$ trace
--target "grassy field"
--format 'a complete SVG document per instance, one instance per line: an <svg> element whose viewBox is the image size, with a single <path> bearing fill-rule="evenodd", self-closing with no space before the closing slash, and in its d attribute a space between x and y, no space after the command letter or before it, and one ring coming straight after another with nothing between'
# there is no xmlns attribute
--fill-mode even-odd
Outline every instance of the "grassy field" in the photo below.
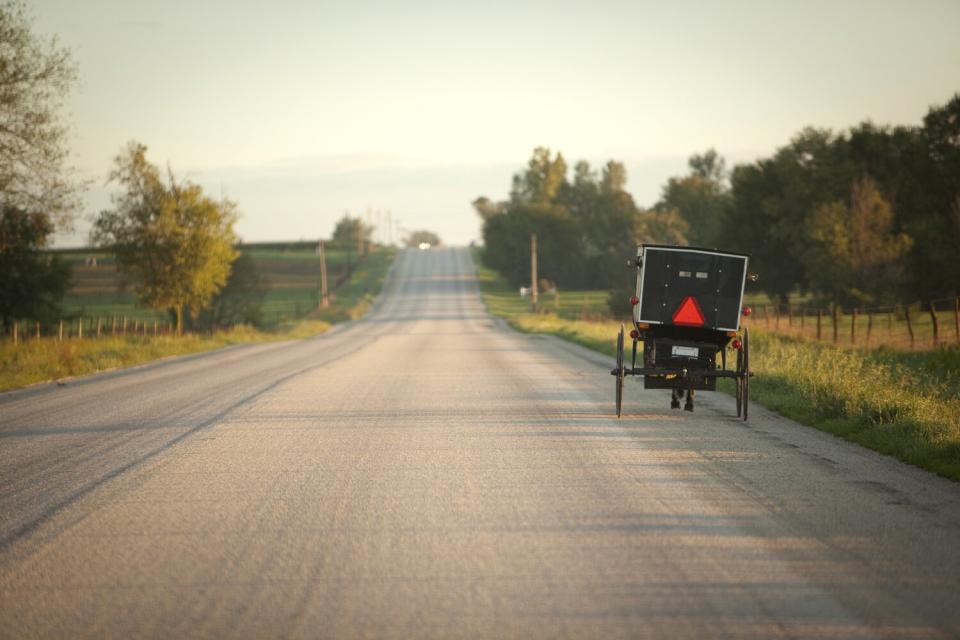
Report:
<svg viewBox="0 0 960 640"><path fill-rule="evenodd" d="M788 417L960 482L960 348L950 347L920 353L888 349L850 349L767 331L754 320L750 330L752 367L757 376L751 380L751 399ZM611 356L611 367L620 320L587 321L548 313L530 313L529 303L492 271L480 266L478 274L485 303L491 312L505 318L513 327L524 332L553 334ZM728 381L721 381L721 389L732 394L734 385ZM613 402L613 386L611 382L611 411Z"/></svg>
<svg viewBox="0 0 960 640"><path fill-rule="evenodd" d="M0 342L0 392L35 383L145 363L159 358L211 350L237 344L301 338L323 333L332 323L359 317L367 310L379 291L396 252L391 249L373 252L337 290L329 309L304 309L304 317L285 319L273 324L269 331L243 327L211 334L175 336L164 335L108 336L97 338L71 338L61 341L51 337L39 339L27 338L14 346L9 340Z"/></svg>
<svg viewBox="0 0 960 640"><path fill-rule="evenodd" d="M316 242L291 242L287 243L248 243L240 246L241 252L250 255L263 279L267 292L262 309L265 321L271 325L304 316L319 303L320 265ZM131 321L164 321L169 320L165 312L138 306L130 286L124 283L117 273L113 256L105 252L87 249L56 250L57 255L71 266L72 286L64 300L65 315L71 319L82 317L88 318L125 316ZM356 265L356 251L328 247L326 253L329 285L332 289L346 277L348 266Z"/></svg>

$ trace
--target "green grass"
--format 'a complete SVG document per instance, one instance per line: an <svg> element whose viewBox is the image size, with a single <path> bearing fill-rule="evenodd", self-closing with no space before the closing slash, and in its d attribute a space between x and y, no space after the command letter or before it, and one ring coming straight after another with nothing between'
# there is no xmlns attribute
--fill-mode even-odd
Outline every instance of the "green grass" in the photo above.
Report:
<svg viewBox="0 0 960 640"><path fill-rule="evenodd" d="M161 358L213 350L236 344L305 338L325 332L332 323L357 318L363 315L379 292L395 254L395 250L382 250L370 254L364 262L336 292L329 309L311 311L308 318L282 319L272 324L270 330L259 330L244 326L211 334L194 334L177 337L168 335L108 336L97 338L69 338L62 341L49 337L38 339L26 336L17 346L8 340L0 341L0 392L40 382L141 364Z"/></svg>
<svg viewBox="0 0 960 640"><path fill-rule="evenodd" d="M960 482L960 348L954 347L922 352L905 352L888 349L869 350L844 348L805 339L781 335L755 325L750 329L751 365L756 375L751 381L751 400L806 425L817 428ZM488 309L522 332L552 334L614 357L619 320L589 321L561 317L550 313L530 313L528 300L520 298L496 273L481 266L478 270L481 291ZM733 384L722 379L720 390L733 394Z"/></svg>
<svg viewBox="0 0 960 640"><path fill-rule="evenodd" d="M286 243L248 243L240 246L240 251L251 256L264 283L267 292L262 315L269 326L305 315L319 304L320 274L320 260L316 252L317 242L290 242ZM126 316L128 320L167 321L166 312L139 307L131 286L125 285L116 270L114 256L96 249L66 249L53 252L71 266L72 286L64 300L64 310L66 319ZM326 253L329 285L333 288L346 278L348 265L355 266L357 262L357 252L327 245ZM87 264L90 258L96 258L96 264Z"/></svg>

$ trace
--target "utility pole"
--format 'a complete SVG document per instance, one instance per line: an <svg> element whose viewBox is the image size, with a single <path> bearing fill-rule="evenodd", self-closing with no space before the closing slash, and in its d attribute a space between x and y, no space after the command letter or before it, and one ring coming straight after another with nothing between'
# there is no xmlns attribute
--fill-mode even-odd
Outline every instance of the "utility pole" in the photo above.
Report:
<svg viewBox="0 0 960 640"><path fill-rule="evenodd" d="M538 289L537 256L537 239L536 234L531 234L531 309L536 313L538 305Z"/></svg>
<svg viewBox="0 0 960 640"><path fill-rule="evenodd" d="M329 308L329 301L327 273L325 258L325 247L324 242L321 238L319 242L320 268L321 286L321 308Z"/></svg>

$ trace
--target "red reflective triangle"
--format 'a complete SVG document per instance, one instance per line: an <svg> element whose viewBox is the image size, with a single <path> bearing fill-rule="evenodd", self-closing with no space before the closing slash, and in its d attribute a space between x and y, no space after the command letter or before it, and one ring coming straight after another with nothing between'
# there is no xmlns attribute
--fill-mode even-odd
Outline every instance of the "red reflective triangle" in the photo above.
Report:
<svg viewBox="0 0 960 640"><path fill-rule="evenodd" d="M705 323L705 319L695 298L691 296L687 296L672 316L673 324L692 326L701 326Z"/></svg>

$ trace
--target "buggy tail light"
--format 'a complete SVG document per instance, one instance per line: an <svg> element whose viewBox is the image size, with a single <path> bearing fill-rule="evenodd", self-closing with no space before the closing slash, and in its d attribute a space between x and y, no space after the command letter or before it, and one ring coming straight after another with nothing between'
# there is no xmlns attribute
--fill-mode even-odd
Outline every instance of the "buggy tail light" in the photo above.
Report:
<svg viewBox="0 0 960 640"><path fill-rule="evenodd" d="M630 297L630 302L632 306L636 306L639 302L639 298L635 295L634 295Z"/></svg>
<svg viewBox="0 0 960 640"><path fill-rule="evenodd" d="M637 329L633 329L630 333L630 337L634 340L638 340L640 338L640 334L638 330Z"/></svg>
<svg viewBox="0 0 960 640"><path fill-rule="evenodd" d="M732 340L731 345L734 350L740 350L742 346L742 342L739 338Z"/></svg>
<svg viewBox="0 0 960 640"><path fill-rule="evenodd" d="M751 315L753 309L749 306L744 306L742 309L742 314L743 316L747 316Z"/></svg>

